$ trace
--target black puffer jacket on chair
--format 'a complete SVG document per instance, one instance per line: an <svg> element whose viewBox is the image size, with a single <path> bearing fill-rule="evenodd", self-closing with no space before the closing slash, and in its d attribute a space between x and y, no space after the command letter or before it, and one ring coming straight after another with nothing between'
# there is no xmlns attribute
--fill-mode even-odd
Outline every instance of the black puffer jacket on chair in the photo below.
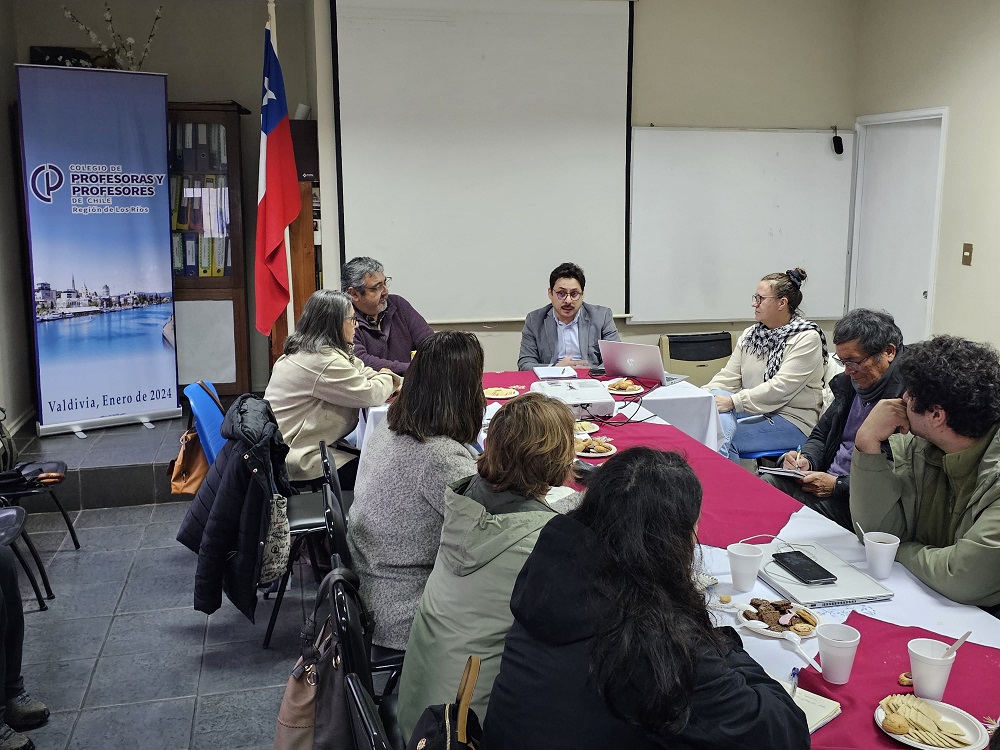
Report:
<svg viewBox="0 0 1000 750"><path fill-rule="evenodd" d="M221 430L227 442L215 460L181 524L177 540L198 554L194 599L194 609L210 614L219 609L223 590L237 608L253 623L257 597L256 589L261 567L264 541L268 530L272 494L276 492L287 497L292 494L284 462L289 449L282 439L270 406L262 399L247 394L239 397L227 412Z"/></svg>

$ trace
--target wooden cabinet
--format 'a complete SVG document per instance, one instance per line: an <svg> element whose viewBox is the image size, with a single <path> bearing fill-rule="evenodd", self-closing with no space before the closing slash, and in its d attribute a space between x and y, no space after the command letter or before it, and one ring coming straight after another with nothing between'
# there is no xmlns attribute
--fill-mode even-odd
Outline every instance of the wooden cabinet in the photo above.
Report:
<svg viewBox="0 0 1000 750"><path fill-rule="evenodd" d="M169 103L169 154L171 210L171 240L175 298L175 329L179 381L182 385L202 379L214 382L220 394L236 395L249 391L249 335L247 317L245 251L243 225L240 118L250 112L236 102Z"/></svg>

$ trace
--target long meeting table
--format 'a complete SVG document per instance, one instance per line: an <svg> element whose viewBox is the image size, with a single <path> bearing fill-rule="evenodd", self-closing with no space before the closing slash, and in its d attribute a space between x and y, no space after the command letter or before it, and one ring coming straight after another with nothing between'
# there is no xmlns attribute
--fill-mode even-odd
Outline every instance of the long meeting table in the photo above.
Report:
<svg viewBox="0 0 1000 750"><path fill-rule="evenodd" d="M812 748L840 748L902 747L879 731L872 718L878 699L891 693L909 691L895 683L898 673L909 669L904 640L927 634L900 629L917 627L951 640L972 629L969 642L957 656L955 672L965 677L951 680L944 698L980 719L1000 713L1000 620L975 607L954 603L923 584L897 562L885 584L895 595L888 601L817 609L824 623L848 620L864 634L850 682L841 686L828 685L810 668L801 673L800 685L841 702L843 714L813 734ZM672 425L648 408L649 398L639 401L632 399L619 404L617 416L601 424L598 435L608 437L619 450L638 445L679 452L687 459L703 485L703 509L699 529L701 571L719 580L710 592L714 601L724 593L743 603L755 596L772 600L784 598L758 578L753 592L743 593L733 591L725 546L755 535L775 536L786 542L813 542L821 544L860 570L866 570L864 547L852 533L795 501L734 463L723 458L701 440ZM806 667L789 642L758 635L744 628L739 631L748 652L774 677L787 678L793 667ZM484 385L527 387L535 377L530 373L484 375ZM364 461L364 434L385 418L386 406L368 411L367 425L358 433ZM736 615L726 611L712 611L718 625L736 625ZM802 640L803 650L815 657L818 647L815 637ZM594 464L602 459L585 459Z"/></svg>

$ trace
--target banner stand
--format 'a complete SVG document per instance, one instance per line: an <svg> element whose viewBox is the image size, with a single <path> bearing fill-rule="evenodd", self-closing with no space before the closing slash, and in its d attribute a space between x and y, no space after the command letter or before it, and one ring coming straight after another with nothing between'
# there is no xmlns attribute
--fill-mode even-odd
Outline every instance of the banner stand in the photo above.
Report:
<svg viewBox="0 0 1000 750"><path fill-rule="evenodd" d="M171 237L171 202L183 196L172 193L168 173L166 75L159 74L19 64L17 71L20 136L33 308L39 437L70 432L84 438L84 429L150 422L181 416L174 319Z"/></svg>

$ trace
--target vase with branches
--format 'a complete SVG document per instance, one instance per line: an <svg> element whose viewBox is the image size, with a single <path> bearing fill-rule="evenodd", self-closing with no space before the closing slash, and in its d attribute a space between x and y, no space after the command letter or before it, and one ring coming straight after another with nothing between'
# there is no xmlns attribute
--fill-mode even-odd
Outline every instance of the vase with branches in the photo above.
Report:
<svg viewBox="0 0 1000 750"><path fill-rule="evenodd" d="M95 31L82 21L66 6L62 6L65 17L77 25L79 29L88 35L92 43L99 46L102 52L111 54L120 70L139 71L149 51L159 21L162 16L162 5L156 9L151 27L146 42L142 48L141 57L137 52L135 40L132 36L123 37L116 32L113 19L113 14L110 4L105 2L105 10L103 16L110 34L110 43L104 42Z"/></svg>

